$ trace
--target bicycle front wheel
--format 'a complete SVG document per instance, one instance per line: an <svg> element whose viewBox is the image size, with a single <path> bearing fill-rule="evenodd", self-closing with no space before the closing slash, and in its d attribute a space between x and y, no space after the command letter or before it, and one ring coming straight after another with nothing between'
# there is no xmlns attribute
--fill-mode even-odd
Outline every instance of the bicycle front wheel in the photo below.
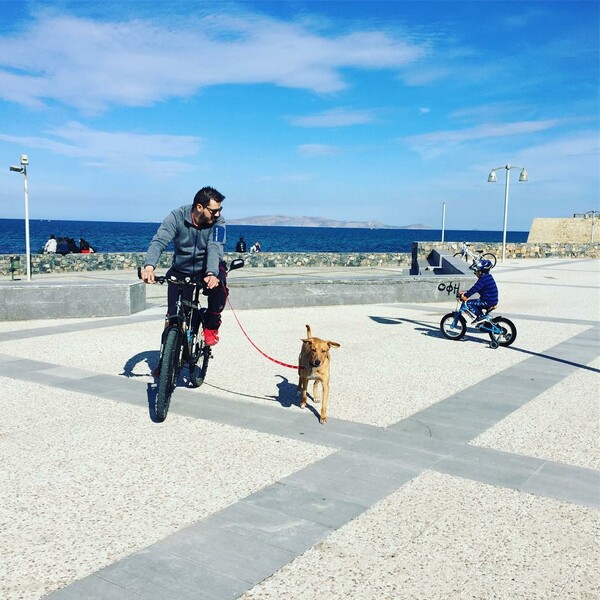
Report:
<svg viewBox="0 0 600 600"><path fill-rule="evenodd" d="M174 328L167 331L163 346L163 351L160 363L160 371L158 384L158 388L155 401L155 416L157 422L163 422L166 418L172 394L176 386L179 370L179 362L181 350L180 337L179 331Z"/></svg>
<svg viewBox="0 0 600 600"><path fill-rule="evenodd" d="M469 258L468 254L462 252L458 252L454 254L453 257L462 259L466 261L467 262L469 262Z"/></svg>
<svg viewBox="0 0 600 600"><path fill-rule="evenodd" d="M440 329L442 334L448 339L455 340L459 340L463 338L467 329L466 321L462 315L459 315L457 319L455 313L448 313L440 320Z"/></svg>
<svg viewBox="0 0 600 600"><path fill-rule="evenodd" d="M492 268L496 266L497 259L495 255L491 253L484 253L481 258L489 260L492 264Z"/></svg>

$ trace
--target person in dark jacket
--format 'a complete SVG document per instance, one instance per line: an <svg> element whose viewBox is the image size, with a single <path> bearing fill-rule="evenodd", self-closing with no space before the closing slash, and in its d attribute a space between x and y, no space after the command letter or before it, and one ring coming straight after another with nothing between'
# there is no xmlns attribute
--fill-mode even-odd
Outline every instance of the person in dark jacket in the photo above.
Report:
<svg viewBox="0 0 600 600"><path fill-rule="evenodd" d="M498 304L499 297L497 285L490 271L493 265L488 259L482 259L475 263L474 269L477 280L475 284L468 290L460 293L461 300L466 301L468 309L476 316L471 324L478 325L483 321L482 316L484 310L488 310ZM468 300L473 294L478 294L478 298Z"/></svg>
<svg viewBox="0 0 600 600"><path fill-rule="evenodd" d="M80 249L77 245L77 244L73 238L68 238L67 236L66 240L67 240L68 253L79 253Z"/></svg>
<svg viewBox="0 0 600 600"><path fill-rule="evenodd" d="M174 249L172 264L166 277L172 274L179 278L189 276L202 282L203 292L208 298L208 309L205 313L203 327L206 345L215 345L219 340L218 332L221 322L221 314L224 308L227 296L226 279L226 268L223 258L226 235L226 224L221 215L221 204L226 197L212 187L204 187L197 192L191 205L186 205L174 210L165 218L151 241L144 262L144 266L141 275L145 283L155 283L154 271L162 253L169 243L173 241ZM176 305L179 289L174 285L169 285L167 318L176 313ZM189 286L185 293L191 299L193 289Z"/></svg>
<svg viewBox="0 0 600 600"><path fill-rule="evenodd" d="M56 253L60 254L64 256L69 252L67 239L60 236L57 240L57 246Z"/></svg>
<svg viewBox="0 0 600 600"><path fill-rule="evenodd" d="M238 253L245 253L247 248L246 243L243 237L241 236L238 241L236 245L235 251Z"/></svg>

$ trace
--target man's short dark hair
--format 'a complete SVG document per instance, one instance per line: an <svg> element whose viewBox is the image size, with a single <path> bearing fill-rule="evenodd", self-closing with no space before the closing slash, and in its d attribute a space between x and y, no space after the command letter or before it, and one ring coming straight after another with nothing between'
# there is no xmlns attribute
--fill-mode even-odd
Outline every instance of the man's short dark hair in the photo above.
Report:
<svg viewBox="0 0 600 600"><path fill-rule="evenodd" d="M194 205L199 204L203 206L207 206L212 199L217 203L221 203L225 198L225 196L215 189L207 186L208 187L204 187L197 192L194 198Z"/></svg>

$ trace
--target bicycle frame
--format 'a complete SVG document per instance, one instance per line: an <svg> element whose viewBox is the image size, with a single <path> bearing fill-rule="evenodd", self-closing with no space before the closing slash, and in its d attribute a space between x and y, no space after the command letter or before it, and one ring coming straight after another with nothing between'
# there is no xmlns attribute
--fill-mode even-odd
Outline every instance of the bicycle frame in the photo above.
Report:
<svg viewBox="0 0 600 600"><path fill-rule="evenodd" d="M177 313L168 317L168 326L164 329L161 340L161 356L167 334L171 330L176 329L178 334L178 340L181 350L179 357L178 364L179 369L184 365L182 364L196 361L198 357L194 355L193 349L196 343L199 330L199 326L202 321L202 314L205 308L200 306L199 299L199 295L201 287L200 283L184 280L184 281L162 278L179 287L178 299L176 303ZM188 300L183 298L183 291L186 285L194 288L193 295L193 300ZM206 349L210 354L210 346Z"/></svg>
<svg viewBox="0 0 600 600"><path fill-rule="evenodd" d="M472 318L470 319L481 318L485 320L478 327L481 331L494 333L499 335L501 332L500 328L496 326L489 315L490 311L477 315L472 311L469 308L466 301L460 301L459 299L460 304L458 308L455 312L455 319L453 325L455 327L461 314L465 313Z"/></svg>

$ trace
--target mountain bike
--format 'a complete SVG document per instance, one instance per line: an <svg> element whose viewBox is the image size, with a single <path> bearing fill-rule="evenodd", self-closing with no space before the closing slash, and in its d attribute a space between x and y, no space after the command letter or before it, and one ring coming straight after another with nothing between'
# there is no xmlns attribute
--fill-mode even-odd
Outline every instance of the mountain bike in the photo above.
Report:
<svg viewBox="0 0 600 600"><path fill-rule="evenodd" d="M166 282L179 288L175 315L170 316L162 335L159 363L157 368L158 380L155 402L155 420L162 423L166 418L173 392L177 385L182 368L187 365L189 373L189 383L191 387L199 387L204 381L212 354L212 347L205 344L202 327L203 317L207 308L200 305L199 297L203 286L202 280L197 281L189 275L180 280L173 276L155 276L156 282L162 285ZM235 259L230 263L227 272L244 266L244 259ZM192 300L185 299L182 293L184 289L193 287ZM141 267L138 267L138 276L141 280Z"/></svg>
<svg viewBox="0 0 600 600"><path fill-rule="evenodd" d="M485 259L489 260L492 264L492 269L496 264L497 260L495 255L492 253L485 253L481 250L471 251L467 242L462 242L461 246L461 250L452 256L462 258L467 262L471 262L471 268L481 259Z"/></svg>
<svg viewBox="0 0 600 600"><path fill-rule="evenodd" d="M495 350L499 346L510 346L515 340L517 336L517 329L513 322L503 316L498 316L494 318L490 317L490 313L495 308L491 308L484 312L481 317L482 321L474 326L480 331L484 333L488 333L491 340L489 346ZM464 315L469 315L474 321L477 317L468 307L466 301L460 300L460 295L457 295L457 301L459 304L456 310L443 316L440 322L440 330L444 337L453 340L460 340L465 336L467 329L467 323Z"/></svg>

